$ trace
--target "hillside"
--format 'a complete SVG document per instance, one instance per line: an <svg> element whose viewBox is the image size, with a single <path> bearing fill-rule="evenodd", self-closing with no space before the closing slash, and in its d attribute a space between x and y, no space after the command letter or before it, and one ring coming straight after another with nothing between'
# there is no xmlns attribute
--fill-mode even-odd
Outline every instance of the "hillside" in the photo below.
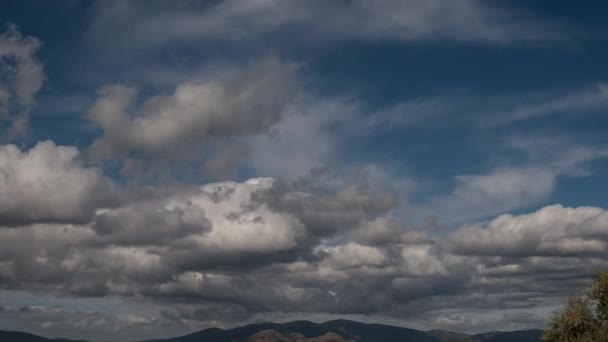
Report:
<svg viewBox="0 0 608 342"><path fill-rule="evenodd" d="M385 342L390 341L413 342L540 342L542 333L540 330L534 330L507 332L491 332L474 335L469 335L446 331L434 330L426 332L407 328L378 324L369 324L346 320L335 320L322 323L316 323L305 321L298 321L280 324L276 323L266 323L254 324L227 330L216 328L208 329L184 336L161 340L157 340L153 342L197 342L201 341L210 342L248 342L251 337L260 332L267 331L273 331L281 335L300 334L304 337L310 339L332 333L336 334L345 339L363 342ZM268 339L263 341L283 341L279 339ZM284 341L292 341L288 339Z"/></svg>
<svg viewBox="0 0 608 342"><path fill-rule="evenodd" d="M379 324L369 324L346 320L334 320L322 323L317 323L306 321L297 321L285 323L265 323L253 324L231 329L210 328L187 335L166 339L150 340L141 342L354 342L389 342L393 341L406 342L541 342L542 330L531 330L507 332L490 332L472 335L440 330L423 331L401 327ZM21 342L78 342L64 339L51 339L24 332L0 331L0 341Z"/></svg>
<svg viewBox="0 0 608 342"><path fill-rule="evenodd" d="M5 342L66 342L86 342L84 341L80 341L64 339L59 338L53 339L43 337L33 334L23 332L15 331L0 331L0 341Z"/></svg>

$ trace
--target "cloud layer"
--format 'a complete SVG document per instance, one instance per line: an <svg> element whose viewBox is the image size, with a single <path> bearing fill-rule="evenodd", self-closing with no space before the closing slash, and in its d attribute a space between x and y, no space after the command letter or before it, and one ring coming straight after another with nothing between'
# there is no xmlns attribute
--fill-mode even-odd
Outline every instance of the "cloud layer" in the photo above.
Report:
<svg viewBox="0 0 608 342"><path fill-rule="evenodd" d="M1 228L0 279L5 289L50 291L77 296L118 296L128 298L146 298L162 309L163 314L154 318L170 325L204 324L213 318L236 322L279 312L289 314L368 315L406 321L419 326L471 329L488 322L476 321L477 314L498 309L513 313L552 307L596 270L608 266L607 236L608 213L603 208L550 206L528 214L499 216L489 222L463 226L448 234L435 235L428 228L408 226L390 215L395 203L391 194L373 193L362 184L348 183L335 188L314 189L296 184L282 184L267 177L240 182L211 183L196 188L162 191L150 198L134 200L117 208L98 209L89 223L28 223L16 228ZM525 327L543 322L540 316L527 323L510 322L515 327ZM504 324L504 318L496 318L496 324ZM210 310L220 302L223 308Z"/></svg>

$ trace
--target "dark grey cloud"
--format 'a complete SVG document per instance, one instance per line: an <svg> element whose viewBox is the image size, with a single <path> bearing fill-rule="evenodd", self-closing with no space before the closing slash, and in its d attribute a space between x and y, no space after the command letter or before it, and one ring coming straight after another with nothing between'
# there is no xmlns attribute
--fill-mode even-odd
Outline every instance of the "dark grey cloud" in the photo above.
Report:
<svg viewBox="0 0 608 342"><path fill-rule="evenodd" d="M92 228L102 239L96 243L123 245L162 245L178 239L197 234L201 234L211 229L211 224L207 219L202 208L187 204L182 207L171 207L170 203L147 201L116 209L108 209L97 213L93 221Z"/></svg>
<svg viewBox="0 0 608 342"><path fill-rule="evenodd" d="M347 230L355 228L364 221L373 219L393 208L396 204L396 198L392 193L377 194L363 184L352 183L347 185L332 193L328 193L323 188L316 191L304 190L301 184L292 189L289 185L285 188L280 185L271 191L260 194L256 199L269 203L274 210L290 213L298 218L313 235L326 236L331 235L340 230Z"/></svg>
<svg viewBox="0 0 608 342"><path fill-rule="evenodd" d="M202 166L202 171L206 174L214 178L221 180L225 180L233 178L235 176L239 161L245 158L249 154L250 150L246 145L238 144L230 145L230 144L215 154L209 159L204 162Z"/></svg>

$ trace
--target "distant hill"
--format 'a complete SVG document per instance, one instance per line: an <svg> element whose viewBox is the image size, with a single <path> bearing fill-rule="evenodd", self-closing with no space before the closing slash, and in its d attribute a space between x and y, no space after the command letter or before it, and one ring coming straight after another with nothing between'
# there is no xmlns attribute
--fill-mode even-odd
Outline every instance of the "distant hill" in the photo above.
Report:
<svg viewBox="0 0 608 342"><path fill-rule="evenodd" d="M23 332L13 331L0 331L0 341L5 342L65 342L86 342L84 341L80 341L64 339L59 338L55 339L51 339L32 334Z"/></svg>
<svg viewBox="0 0 608 342"><path fill-rule="evenodd" d="M541 342L542 330L533 330L506 332L492 332L474 335L470 335L440 330L425 331L380 324L368 324L346 320L335 320L322 323L315 323L307 321L298 321L286 323L267 323L253 324L231 329L211 328L188 335L162 340L153 340L156 342L251 342L250 338L261 332L273 331L279 334L268 333L266 341L272 342L277 341L293 341L288 338L290 334L300 334L304 337L309 339L332 333L338 335L346 340L353 340L361 342L390 342L394 341L405 342ZM288 339L282 340L277 335L283 335Z"/></svg>
<svg viewBox="0 0 608 342"><path fill-rule="evenodd" d="M52 340L35 335L27 333L22 332L6 331L0 331L0 341L23 342L48 342Z"/></svg>
<svg viewBox="0 0 608 342"><path fill-rule="evenodd" d="M354 342L354 340L346 340L341 336L337 334L333 333L329 333L316 337L308 338L299 333L283 334L273 330L264 330L253 335L248 338L247 342Z"/></svg>
<svg viewBox="0 0 608 342"><path fill-rule="evenodd" d="M353 341L364 342L513 342L541 342L542 330L531 330L507 332L490 332L472 335L440 330L423 331L400 327L378 324L369 324L346 320L334 320L323 323L315 323L307 321L297 321L286 323L265 323L253 324L231 329L212 328L186 335L167 339L150 340L146 342L290 342L349 342ZM60 339L50 339L32 334L22 332L0 331L0 341L15 342L79 342L74 340Z"/></svg>
<svg viewBox="0 0 608 342"><path fill-rule="evenodd" d="M525 331L503 332L492 332L475 335L473 337L473 341L490 342L510 342L514 341L523 342L537 342L542 340L542 331L538 330L523 330Z"/></svg>

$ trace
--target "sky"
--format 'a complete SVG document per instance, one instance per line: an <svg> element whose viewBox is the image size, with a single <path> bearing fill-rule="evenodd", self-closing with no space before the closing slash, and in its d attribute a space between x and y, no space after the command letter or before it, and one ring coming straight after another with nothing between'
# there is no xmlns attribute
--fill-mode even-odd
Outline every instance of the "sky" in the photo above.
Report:
<svg viewBox="0 0 608 342"><path fill-rule="evenodd" d="M425 329L446 329L465 332L543 328L548 316L587 285L595 272L608 269L608 198L605 194L608 171L608 33L604 0L576 6L570 1L390 0L56 1L0 1L0 329L28 331L46 336L124 341L180 335L214 326L229 327L264 321L351 319Z"/></svg>

